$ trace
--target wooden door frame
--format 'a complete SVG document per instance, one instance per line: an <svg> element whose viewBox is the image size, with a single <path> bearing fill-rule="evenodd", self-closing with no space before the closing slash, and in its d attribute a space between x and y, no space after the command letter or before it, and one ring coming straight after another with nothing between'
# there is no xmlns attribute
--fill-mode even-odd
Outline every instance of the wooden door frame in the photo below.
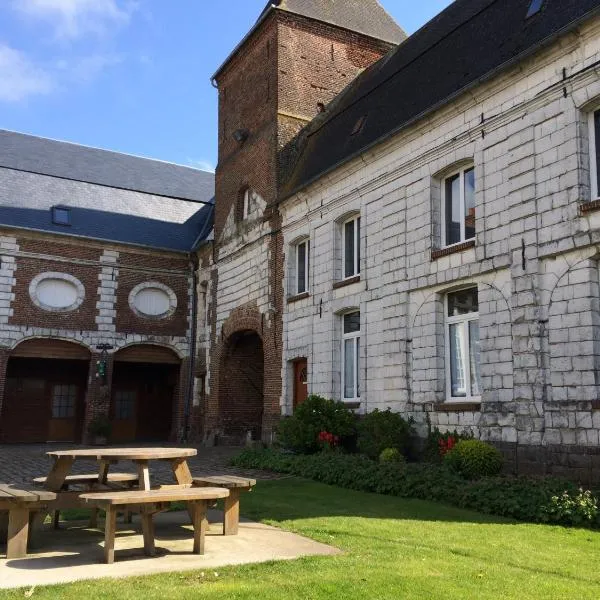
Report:
<svg viewBox="0 0 600 600"><path fill-rule="evenodd" d="M302 402L297 402L298 394L298 390L297 371L298 365L304 363L308 374L308 357L298 357L292 361L293 371L293 390L292 407L294 411ZM308 397L308 378L307 376L306 384L306 397Z"/></svg>

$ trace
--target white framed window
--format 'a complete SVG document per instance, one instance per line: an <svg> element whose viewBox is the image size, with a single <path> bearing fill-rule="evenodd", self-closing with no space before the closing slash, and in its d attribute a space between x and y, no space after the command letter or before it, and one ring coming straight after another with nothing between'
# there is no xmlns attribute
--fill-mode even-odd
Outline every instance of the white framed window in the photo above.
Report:
<svg viewBox="0 0 600 600"><path fill-rule="evenodd" d="M591 187L591 201L600 198L600 108L589 113L589 129L590 151L590 165Z"/></svg>
<svg viewBox="0 0 600 600"><path fill-rule="evenodd" d="M446 374L447 402L481 402L480 350L478 299L478 288L470 288L451 293L446 296Z"/></svg>
<svg viewBox="0 0 600 600"><path fill-rule="evenodd" d="M360 260L361 256L360 247L360 216L356 215L342 223L342 251L343 273L343 279L347 279L360 274Z"/></svg>
<svg viewBox="0 0 600 600"><path fill-rule="evenodd" d="M343 324L342 337L342 395L344 401L355 401L360 399L360 311L344 314L342 317Z"/></svg>
<svg viewBox="0 0 600 600"><path fill-rule="evenodd" d="M451 246L475 238L475 171L473 165L454 172L443 180L441 193L442 201L441 213L442 217L442 246Z"/></svg>
<svg viewBox="0 0 600 600"><path fill-rule="evenodd" d="M304 240L295 244L295 256L294 261L295 275L294 279L295 283L295 293L300 294L308 292L308 287L310 263L310 240Z"/></svg>

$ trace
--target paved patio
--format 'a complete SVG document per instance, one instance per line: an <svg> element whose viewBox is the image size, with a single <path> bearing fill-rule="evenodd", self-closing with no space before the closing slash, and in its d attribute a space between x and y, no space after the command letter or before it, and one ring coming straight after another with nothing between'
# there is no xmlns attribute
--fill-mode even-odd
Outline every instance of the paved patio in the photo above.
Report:
<svg viewBox="0 0 600 600"><path fill-rule="evenodd" d="M222 511L209 511L211 528L206 541L206 554L202 556L192 555L193 531L186 511L162 513L155 518L157 557L149 558L144 556L139 517L135 516L131 526L119 519L116 543L116 562L112 565L102 564L103 530L88 529L87 522L65 522L57 532L49 524L45 526L38 539L37 549L32 549L26 559L6 561L4 541L0 542L0 588L10 588L52 584L107 577L123 577L184 570L199 570L199 578L203 569L210 569L209 576L217 568L229 565L291 559L309 555L336 554L336 549L272 527L242 520L238 536L222 536ZM46 444L42 445L0 445L0 482L30 486L34 477L47 474L52 463L46 452L74 447L73 444ZM260 480L278 478L274 473L229 467L228 462L241 448L218 447L214 448L198 448L198 455L187 460L193 475L226 473L244 475ZM152 481L156 483L173 483L173 475L168 464L153 460L151 467ZM85 473L98 469L95 461L77 460L73 467L73 473ZM118 464L118 471L134 472L133 464L125 461ZM241 506L243 513L243 496Z"/></svg>
<svg viewBox="0 0 600 600"><path fill-rule="evenodd" d="M46 456L46 452L78 447L73 444L37 444L35 445L0 445L0 483L9 483L31 485L33 477L44 476L49 472L52 462L50 458ZM219 447L209 448L199 447L197 456L187 460L193 475L220 474L224 473L246 475L259 480L278 478L276 474L261 471L243 470L228 465L229 460L242 449L238 447ZM173 476L168 464L154 460L151 464L152 481L158 483L173 483ZM96 461L89 461L77 460L73 466L72 473L83 473L94 472L98 469ZM119 472L135 472L133 464L125 461L119 463L117 468ZM135 447L151 446L168 446L168 444L136 444Z"/></svg>
<svg viewBox="0 0 600 600"><path fill-rule="evenodd" d="M120 578L176 571L198 570L198 577L214 578L214 571L225 566L279 560L286 560L312 555L331 555L340 553L337 549L288 532L261 524L242 520L238 536L222 536L222 512L209 511L211 527L206 539L206 552L203 556L192 555L193 533L186 511L158 514L155 519L157 557L146 557L143 553L143 543L139 518L135 515L133 525L124 524L119 520L114 565L102 564L103 533L99 530L88 529L84 523L65 523L63 529L54 532L48 525L41 533L37 551L33 549L26 559L6 561L0 559L0 588L30 587L109 577Z"/></svg>

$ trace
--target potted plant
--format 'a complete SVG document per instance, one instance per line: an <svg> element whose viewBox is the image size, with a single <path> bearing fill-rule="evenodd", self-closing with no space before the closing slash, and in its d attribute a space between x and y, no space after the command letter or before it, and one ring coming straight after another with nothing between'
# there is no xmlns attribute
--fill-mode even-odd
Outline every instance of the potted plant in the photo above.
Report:
<svg viewBox="0 0 600 600"><path fill-rule="evenodd" d="M106 445L107 441L110 436L112 427L107 415L96 415L88 425L88 432L92 440L95 445Z"/></svg>

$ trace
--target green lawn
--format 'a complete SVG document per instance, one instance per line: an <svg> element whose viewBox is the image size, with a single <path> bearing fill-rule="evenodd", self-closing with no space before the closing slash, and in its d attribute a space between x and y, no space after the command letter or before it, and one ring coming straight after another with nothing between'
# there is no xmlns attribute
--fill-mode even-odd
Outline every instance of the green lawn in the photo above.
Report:
<svg viewBox="0 0 600 600"><path fill-rule="evenodd" d="M273 600L316 599L453 599L594 599L600 598L600 533L584 530L515 523L466 511L425 502L356 492L298 479L260 482L255 492L243 496L242 509L246 515L336 546L344 551L342 555L230 568L213 571L163 575L115 581L98 581L34 590L33 598L72 599L113 598L122 600L159 598L178 599L188 598ZM0 593L0 598L24 598L24 590Z"/></svg>

